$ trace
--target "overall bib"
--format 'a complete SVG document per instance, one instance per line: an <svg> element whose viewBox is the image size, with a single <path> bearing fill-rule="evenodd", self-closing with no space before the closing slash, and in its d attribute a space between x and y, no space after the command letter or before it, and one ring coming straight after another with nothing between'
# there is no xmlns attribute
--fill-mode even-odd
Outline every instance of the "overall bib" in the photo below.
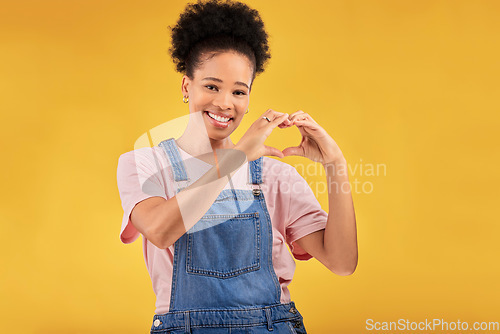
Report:
<svg viewBox="0 0 500 334"><path fill-rule="evenodd" d="M173 270L170 309L168 313L154 315L151 333L171 334L190 333L196 334L213 333L306 333L301 315L295 307L294 302L280 304L281 288L272 263L272 225L260 185L262 181L262 157L249 163L249 183L259 187L252 189L224 189L204 216L174 244ZM190 180L174 139L170 137L159 144L165 151L171 164L177 193L188 186Z"/></svg>

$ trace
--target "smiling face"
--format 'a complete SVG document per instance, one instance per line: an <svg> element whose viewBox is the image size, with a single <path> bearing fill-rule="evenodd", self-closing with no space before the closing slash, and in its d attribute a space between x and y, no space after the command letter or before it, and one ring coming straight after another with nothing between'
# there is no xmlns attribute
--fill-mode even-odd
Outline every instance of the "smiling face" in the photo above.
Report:
<svg viewBox="0 0 500 334"><path fill-rule="evenodd" d="M201 64L194 70L192 79L184 75L182 82L182 95L189 97L189 107L190 113L201 111L209 139L217 141L223 141L238 127L248 107L250 90L253 78L253 65L247 57L235 52L228 51L219 53L204 55Z"/></svg>

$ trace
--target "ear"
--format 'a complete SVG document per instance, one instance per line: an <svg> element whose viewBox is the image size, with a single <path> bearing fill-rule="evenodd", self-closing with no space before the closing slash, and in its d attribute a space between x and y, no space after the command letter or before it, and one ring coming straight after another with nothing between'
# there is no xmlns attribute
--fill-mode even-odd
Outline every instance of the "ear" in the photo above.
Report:
<svg viewBox="0 0 500 334"><path fill-rule="evenodd" d="M182 95L188 97L189 95L189 90L191 82L191 81L188 76L184 75L182 79L181 87Z"/></svg>

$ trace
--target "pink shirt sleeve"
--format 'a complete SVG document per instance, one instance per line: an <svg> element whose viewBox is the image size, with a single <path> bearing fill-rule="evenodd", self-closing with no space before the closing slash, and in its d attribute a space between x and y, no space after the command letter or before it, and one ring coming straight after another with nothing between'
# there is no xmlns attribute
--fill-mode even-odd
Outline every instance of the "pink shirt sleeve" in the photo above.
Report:
<svg viewBox="0 0 500 334"><path fill-rule="evenodd" d="M306 180L292 167L290 173L290 192L289 201L288 224L286 228L286 240L289 245L293 255L298 260L308 260L313 257L303 250L295 241L309 234L325 228L327 222L328 214L324 211Z"/></svg>
<svg viewBox="0 0 500 334"><path fill-rule="evenodd" d="M136 204L150 197L159 196L167 199L166 188L164 182L162 166L156 152L151 148L141 148L136 150L124 153L119 157L117 171L117 183L124 213L121 226L120 239L123 243L131 243L137 239L140 234L130 221L130 213Z"/></svg>

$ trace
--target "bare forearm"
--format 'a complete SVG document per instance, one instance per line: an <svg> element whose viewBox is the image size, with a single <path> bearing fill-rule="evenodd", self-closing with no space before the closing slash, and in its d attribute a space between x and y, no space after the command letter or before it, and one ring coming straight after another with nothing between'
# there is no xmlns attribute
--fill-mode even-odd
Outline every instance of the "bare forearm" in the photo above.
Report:
<svg viewBox="0 0 500 334"><path fill-rule="evenodd" d="M217 150L217 160L213 167L197 180L193 183L178 193L172 199L176 201L167 201L163 203L164 207L156 208L164 213L169 212L170 214L157 215L162 219L158 220L156 233L159 234L165 248L172 244L201 219L227 184L230 178L239 170L246 160L245 154L238 150Z"/></svg>
<svg viewBox="0 0 500 334"><path fill-rule="evenodd" d="M324 165L326 174L328 188L329 212L327 223L324 234L324 247L332 269L340 274L347 275L353 273L356 267L358 257L356 224L354 208L348 176L346 159L342 158L332 163Z"/></svg>
<svg viewBox="0 0 500 334"><path fill-rule="evenodd" d="M245 162L245 156L241 151L235 150L224 150L223 154L219 154L219 150L217 150L218 156L217 161L217 165L212 168L199 179L191 185L176 195L186 231L190 229L208 210L229 180Z"/></svg>

